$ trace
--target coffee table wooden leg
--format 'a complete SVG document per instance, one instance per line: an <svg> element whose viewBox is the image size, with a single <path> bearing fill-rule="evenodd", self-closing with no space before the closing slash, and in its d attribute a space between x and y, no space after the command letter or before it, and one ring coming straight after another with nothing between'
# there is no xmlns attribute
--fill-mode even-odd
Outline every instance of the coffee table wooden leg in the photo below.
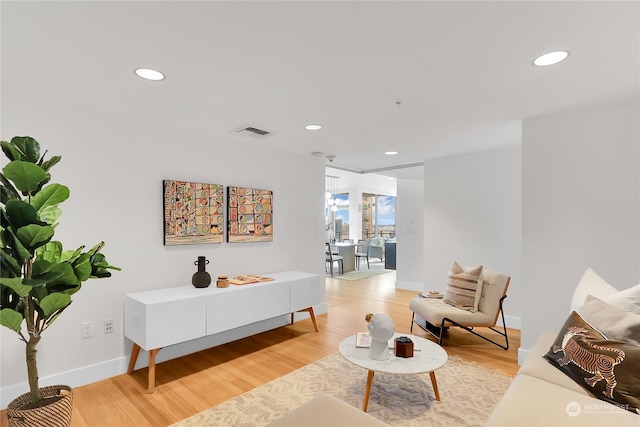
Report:
<svg viewBox="0 0 640 427"><path fill-rule="evenodd" d="M366 412L368 407L368 403L370 395L371 388L374 375L374 371L369 369L368 374L363 405L363 411Z"/></svg>
<svg viewBox="0 0 640 427"><path fill-rule="evenodd" d="M440 401L440 397L438 389L437 384L435 373L436 372L432 371L428 374L430 374L431 380L435 395L437 401Z"/></svg>

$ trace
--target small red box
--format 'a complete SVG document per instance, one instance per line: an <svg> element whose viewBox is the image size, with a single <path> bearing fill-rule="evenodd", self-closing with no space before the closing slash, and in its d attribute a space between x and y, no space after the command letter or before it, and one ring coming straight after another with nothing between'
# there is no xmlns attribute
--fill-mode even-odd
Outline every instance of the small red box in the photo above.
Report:
<svg viewBox="0 0 640 427"><path fill-rule="evenodd" d="M396 357L400 357L407 358L413 357L414 353L414 343L410 338L406 337L396 337L394 344L394 348Z"/></svg>

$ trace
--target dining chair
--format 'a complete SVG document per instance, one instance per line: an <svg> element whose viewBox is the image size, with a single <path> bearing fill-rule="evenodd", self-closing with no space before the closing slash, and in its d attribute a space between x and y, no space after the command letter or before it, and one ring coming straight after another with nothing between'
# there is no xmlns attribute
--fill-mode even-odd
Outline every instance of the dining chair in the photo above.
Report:
<svg viewBox="0 0 640 427"><path fill-rule="evenodd" d="M331 246L329 243L326 243L325 256L326 263L328 263L330 268L331 277L335 276L333 275L333 266L335 262L338 262L339 269L339 273L342 274L344 273L343 258L342 256L336 255L333 254Z"/></svg>
<svg viewBox="0 0 640 427"><path fill-rule="evenodd" d="M357 245L355 254L356 260L356 268L359 269L359 265L360 261L361 258L365 258L367 262L367 268L369 269L370 268L369 261L369 245L368 241L364 240L359 240Z"/></svg>

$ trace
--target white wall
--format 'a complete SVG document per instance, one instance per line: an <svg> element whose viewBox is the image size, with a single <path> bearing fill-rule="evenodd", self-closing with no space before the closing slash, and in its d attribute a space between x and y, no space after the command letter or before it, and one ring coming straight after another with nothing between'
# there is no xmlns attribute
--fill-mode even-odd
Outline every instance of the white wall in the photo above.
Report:
<svg viewBox="0 0 640 427"><path fill-rule="evenodd" d="M519 144L500 149L425 161L424 174L424 290L444 290L448 272L454 260L465 266L482 265L486 268L506 274L512 278L504 308L507 326L519 329L523 287L521 271L521 150Z"/></svg>
<svg viewBox="0 0 640 427"><path fill-rule="evenodd" d="M523 124L523 260L522 283L524 304L522 318L523 325L521 349L529 350L538 335L543 330L558 330L569 314L571 296L584 271L589 267L618 289L628 288L640 282L640 143L638 98L634 100L526 120Z"/></svg>
<svg viewBox="0 0 640 427"><path fill-rule="evenodd" d="M397 247L396 258L396 287L403 289L412 289L420 292L424 290L424 267L423 263L424 243L424 181L420 179L399 178L397 184L396 219Z"/></svg>
<svg viewBox="0 0 640 427"><path fill-rule="evenodd" d="M63 210L56 236L69 249L106 240L104 252L111 263L123 268L109 279L88 281L73 298L73 303L43 336L38 355L40 374L44 386L50 376L75 386L124 372L130 344L123 336L122 321L123 293L189 284L195 269L196 256L205 255L210 261L207 270L214 278L217 274L265 273L293 269L324 275L324 222L323 217L324 159L296 156L264 149L265 142L230 143L213 139L207 136L153 123L144 123L115 115L61 104L2 91L2 140L17 135L34 136L49 153L62 155L62 162L52 169L53 181L69 185L71 198L61 206ZM274 191L274 241L269 243L235 243L163 247L162 179L178 179L270 189ZM2 407L13 397L7 390L27 391L24 346L10 330L1 327L2 333L1 365ZM85 340L80 340L80 322L95 321L95 337ZM102 334L103 319L115 319L115 334Z"/></svg>

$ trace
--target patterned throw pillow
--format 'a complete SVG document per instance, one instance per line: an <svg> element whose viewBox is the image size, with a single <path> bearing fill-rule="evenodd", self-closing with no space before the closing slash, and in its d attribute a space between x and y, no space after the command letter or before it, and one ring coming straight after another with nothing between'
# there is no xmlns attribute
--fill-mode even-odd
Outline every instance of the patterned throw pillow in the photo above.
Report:
<svg viewBox="0 0 640 427"><path fill-rule="evenodd" d="M480 277L482 273L482 266L466 271L456 262L454 262L448 277L445 293L443 300L446 303L461 309L473 312L477 311L482 289L482 281Z"/></svg>
<svg viewBox="0 0 640 427"><path fill-rule="evenodd" d="M640 414L640 346L618 341L607 340L601 333L584 320L574 311L568 318L550 349L544 357L557 368L583 387L597 398L635 413Z"/></svg>

